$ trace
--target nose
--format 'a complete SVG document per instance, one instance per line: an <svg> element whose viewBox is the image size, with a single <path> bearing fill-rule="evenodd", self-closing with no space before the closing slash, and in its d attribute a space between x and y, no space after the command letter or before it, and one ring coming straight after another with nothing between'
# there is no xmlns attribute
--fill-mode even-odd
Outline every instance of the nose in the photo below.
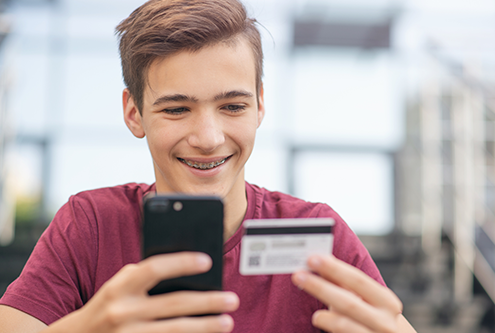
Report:
<svg viewBox="0 0 495 333"><path fill-rule="evenodd" d="M213 112L209 112L207 109L196 114L192 122L192 126L188 141L189 145L202 151L205 153L211 153L225 142L225 138L220 117Z"/></svg>

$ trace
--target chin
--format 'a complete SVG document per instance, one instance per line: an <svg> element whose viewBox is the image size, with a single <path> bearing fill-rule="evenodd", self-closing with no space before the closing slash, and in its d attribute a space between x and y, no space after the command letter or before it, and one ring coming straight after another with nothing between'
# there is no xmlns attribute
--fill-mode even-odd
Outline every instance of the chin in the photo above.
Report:
<svg viewBox="0 0 495 333"><path fill-rule="evenodd" d="M212 187L195 187L190 189L190 190L185 193L188 193L198 195L217 196L222 198L222 199L226 197L227 196L227 192L224 188Z"/></svg>
<svg viewBox="0 0 495 333"><path fill-rule="evenodd" d="M169 191L165 190L164 192L180 193L194 195L198 195L217 196L223 198L227 195L232 186L227 186L219 184L186 184L182 183L177 186L172 186ZM159 188L158 191L162 191Z"/></svg>

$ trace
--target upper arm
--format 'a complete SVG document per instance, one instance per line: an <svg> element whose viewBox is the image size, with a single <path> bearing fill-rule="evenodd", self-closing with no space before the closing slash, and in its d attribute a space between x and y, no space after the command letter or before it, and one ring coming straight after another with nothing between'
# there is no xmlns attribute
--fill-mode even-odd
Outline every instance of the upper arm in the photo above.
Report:
<svg viewBox="0 0 495 333"><path fill-rule="evenodd" d="M3 305L0 305L0 333L35 333L41 331L48 326L41 321L34 317L26 313L11 307Z"/></svg>

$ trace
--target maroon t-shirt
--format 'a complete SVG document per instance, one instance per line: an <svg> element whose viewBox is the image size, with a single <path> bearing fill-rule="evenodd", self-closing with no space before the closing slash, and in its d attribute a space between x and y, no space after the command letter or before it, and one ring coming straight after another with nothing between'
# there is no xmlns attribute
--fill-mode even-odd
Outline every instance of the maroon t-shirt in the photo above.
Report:
<svg viewBox="0 0 495 333"><path fill-rule="evenodd" d="M19 278L10 285L1 299L0 304L11 306L29 314L48 324L83 306L98 290L102 285L126 264L139 262L140 258L140 212L143 196L155 190L154 185L138 184L128 184L114 187L82 192L74 196L59 210L54 219L41 237ZM235 324L234 332L321 332L311 325L311 315L317 310L326 306L293 285L289 274L277 275L243 276L239 274L240 247L242 228L237 231L224 245L224 270L223 279L224 289L237 293L240 299L240 308L232 314ZM309 203L282 193L274 192L246 183L248 206L245 219L329 217L335 218L333 255L359 268L383 285L383 280L371 257L357 237L334 211L329 206L319 203Z"/></svg>

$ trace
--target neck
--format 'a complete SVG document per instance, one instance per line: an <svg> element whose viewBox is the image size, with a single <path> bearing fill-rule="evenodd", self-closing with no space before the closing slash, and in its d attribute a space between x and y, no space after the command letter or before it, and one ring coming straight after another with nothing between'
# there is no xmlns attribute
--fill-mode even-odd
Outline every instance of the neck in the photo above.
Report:
<svg viewBox="0 0 495 333"><path fill-rule="evenodd" d="M237 231L243 220L247 210L247 199L246 194L244 177L242 172L238 179L231 190L226 196L223 200L224 204L224 243Z"/></svg>

